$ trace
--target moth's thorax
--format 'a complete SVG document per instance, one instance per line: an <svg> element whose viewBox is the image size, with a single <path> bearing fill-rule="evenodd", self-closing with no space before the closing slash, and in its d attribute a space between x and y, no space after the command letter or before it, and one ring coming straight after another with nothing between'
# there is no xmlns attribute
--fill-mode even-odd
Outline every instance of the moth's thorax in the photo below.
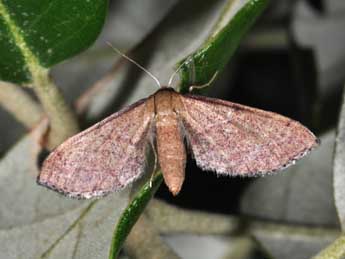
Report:
<svg viewBox="0 0 345 259"><path fill-rule="evenodd" d="M152 96L154 97L155 109L156 116L165 116L170 114L175 113L176 110L179 110L179 96L181 95L172 88L165 87L160 89Z"/></svg>
<svg viewBox="0 0 345 259"><path fill-rule="evenodd" d="M166 183L172 193L175 195L180 191L184 178L186 155L183 139L183 135L180 118L176 111L179 110L180 95L170 88L162 88L154 94L155 112L155 117L157 149L159 163Z"/></svg>

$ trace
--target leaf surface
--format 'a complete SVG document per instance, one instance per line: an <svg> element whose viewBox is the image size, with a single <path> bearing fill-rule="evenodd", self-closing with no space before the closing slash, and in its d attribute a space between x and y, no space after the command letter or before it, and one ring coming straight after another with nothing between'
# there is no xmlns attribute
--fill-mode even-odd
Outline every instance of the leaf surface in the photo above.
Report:
<svg viewBox="0 0 345 259"><path fill-rule="evenodd" d="M333 175L333 179L334 195L335 203L339 220L341 225L342 231L345 231L345 187L344 189L345 183L345 125L345 101L343 96L343 102L341 110L339 117L338 128L335 146L334 162Z"/></svg>
<svg viewBox="0 0 345 259"><path fill-rule="evenodd" d="M117 222L115 230L113 236L109 255L109 259L116 259L124 242L130 231L140 216L143 212L150 200L158 189L163 180L162 174L160 173L152 180L152 186L150 186L150 182L147 182L138 192L133 198L122 214L118 222Z"/></svg>
<svg viewBox="0 0 345 259"><path fill-rule="evenodd" d="M32 76L35 70L41 67L48 68L80 52L90 46L101 31L105 18L108 2L107 0L91 0L87 1L81 0L66 1L60 0L18 0L14 1L10 0L0 0L0 51L1 55L0 64L0 79L4 81L8 81L16 83L30 83Z"/></svg>
<svg viewBox="0 0 345 259"><path fill-rule="evenodd" d="M39 142L47 125L41 124L18 142L3 158L0 162L0 194L3 201L0 205L0 242L5 249L0 249L0 258L89 258L103 258L107 256L112 234L111 228L128 201L128 191L114 194L102 200L89 201L71 200L36 184L38 154L41 149Z"/></svg>
<svg viewBox="0 0 345 259"><path fill-rule="evenodd" d="M241 203L241 212L248 216L267 220L287 223L292 225L296 224L307 227L313 227L326 226L336 231L338 225L335 207L333 201L332 178L332 151L334 147L334 132L330 132L321 137L321 145L302 160L298 161L296 165L278 174L267 177L256 179L244 192ZM273 235L269 231L254 234L255 236L267 250L278 258L307 258L312 256L322 249L337 237L335 234L329 235L327 231L311 235L301 232L292 232L287 229L283 234L277 234Z"/></svg>
<svg viewBox="0 0 345 259"><path fill-rule="evenodd" d="M242 38L268 4L268 0L249 0L247 1L229 1L224 5L224 9L222 14L213 28L211 35L203 44L200 48L186 58L179 62L182 65L180 73L181 79L181 90L187 92L190 85L202 85L208 83L215 74L217 72L221 72L232 56L241 42Z"/></svg>

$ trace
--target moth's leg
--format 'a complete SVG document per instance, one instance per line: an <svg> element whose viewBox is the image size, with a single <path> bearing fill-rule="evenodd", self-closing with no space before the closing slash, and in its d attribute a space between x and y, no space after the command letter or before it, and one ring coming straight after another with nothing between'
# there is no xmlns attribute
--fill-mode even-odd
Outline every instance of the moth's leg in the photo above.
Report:
<svg viewBox="0 0 345 259"><path fill-rule="evenodd" d="M201 89L207 87L212 84L215 80L217 76L219 71L216 71L210 80L206 84L200 85L193 85L189 87L189 92L191 92L195 89Z"/></svg>
<svg viewBox="0 0 345 259"><path fill-rule="evenodd" d="M150 187L151 189L153 185L153 181L157 167L157 154L155 146L153 142L154 141L150 141L151 146L154 154L154 165L152 173L150 179Z"/></svg>

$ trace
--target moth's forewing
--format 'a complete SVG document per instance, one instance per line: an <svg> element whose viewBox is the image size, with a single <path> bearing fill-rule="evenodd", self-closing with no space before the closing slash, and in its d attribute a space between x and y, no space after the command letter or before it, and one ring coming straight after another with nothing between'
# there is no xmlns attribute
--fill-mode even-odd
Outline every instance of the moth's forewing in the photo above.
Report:
<svg viewBox="0 0 345 259"><path fill-rule="evenodd" d="M38 183L52 189L71 197L82 198L90 198L104 195L110 192L120 190L139 177L143 172L145 164L146 149L154 115L154 109L153 98L149 97L138 102L112 115L88 129L70 138L53 151L45 161L38 179Z"/></svg>
<svg viewBox="0 0 345 259"><path fill-rule="evenodd" d="M305 155L310 150L318 145L318 140L309 130L298 122L277 114L217 99L190 95L180 96L184 108L179 112L186 132L186 138L190 144L193 155L197 163L202 169L207 170L215 171L220 174L248 176L273 172L284 168Z"/></svg>

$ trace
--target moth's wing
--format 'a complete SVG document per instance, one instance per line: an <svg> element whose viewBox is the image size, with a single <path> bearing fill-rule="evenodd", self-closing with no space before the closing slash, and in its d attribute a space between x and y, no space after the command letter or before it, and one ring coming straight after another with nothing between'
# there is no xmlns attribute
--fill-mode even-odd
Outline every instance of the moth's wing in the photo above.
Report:
<svg viewBox="0 0 345 259"><path fill-rule="evenodd" d="M203 169L215 171L220 174L246 176L269 173L286 167L305 155L309 151L318 145L318 140L309 130L298 122L274 113L252 108L238 104L207 97L188 95L180 95L181 103L181 108L179 111L185 130L186 137L198 166Z"/></svg>
<svg viewBox="0 0 345 259"><path fill-rule="evenodd" d="M121 189L142 175L145 165L145 160L147 144L151 133L151 125L154 114L153 102L153 98L149 97L134 104L110 116L86 130L70 138L54 150L44 162L41 172L38 178L38 183L66 195L66 196L80 198L90 198L99 196L103 196L110 192L116 191Z"/></svg>

